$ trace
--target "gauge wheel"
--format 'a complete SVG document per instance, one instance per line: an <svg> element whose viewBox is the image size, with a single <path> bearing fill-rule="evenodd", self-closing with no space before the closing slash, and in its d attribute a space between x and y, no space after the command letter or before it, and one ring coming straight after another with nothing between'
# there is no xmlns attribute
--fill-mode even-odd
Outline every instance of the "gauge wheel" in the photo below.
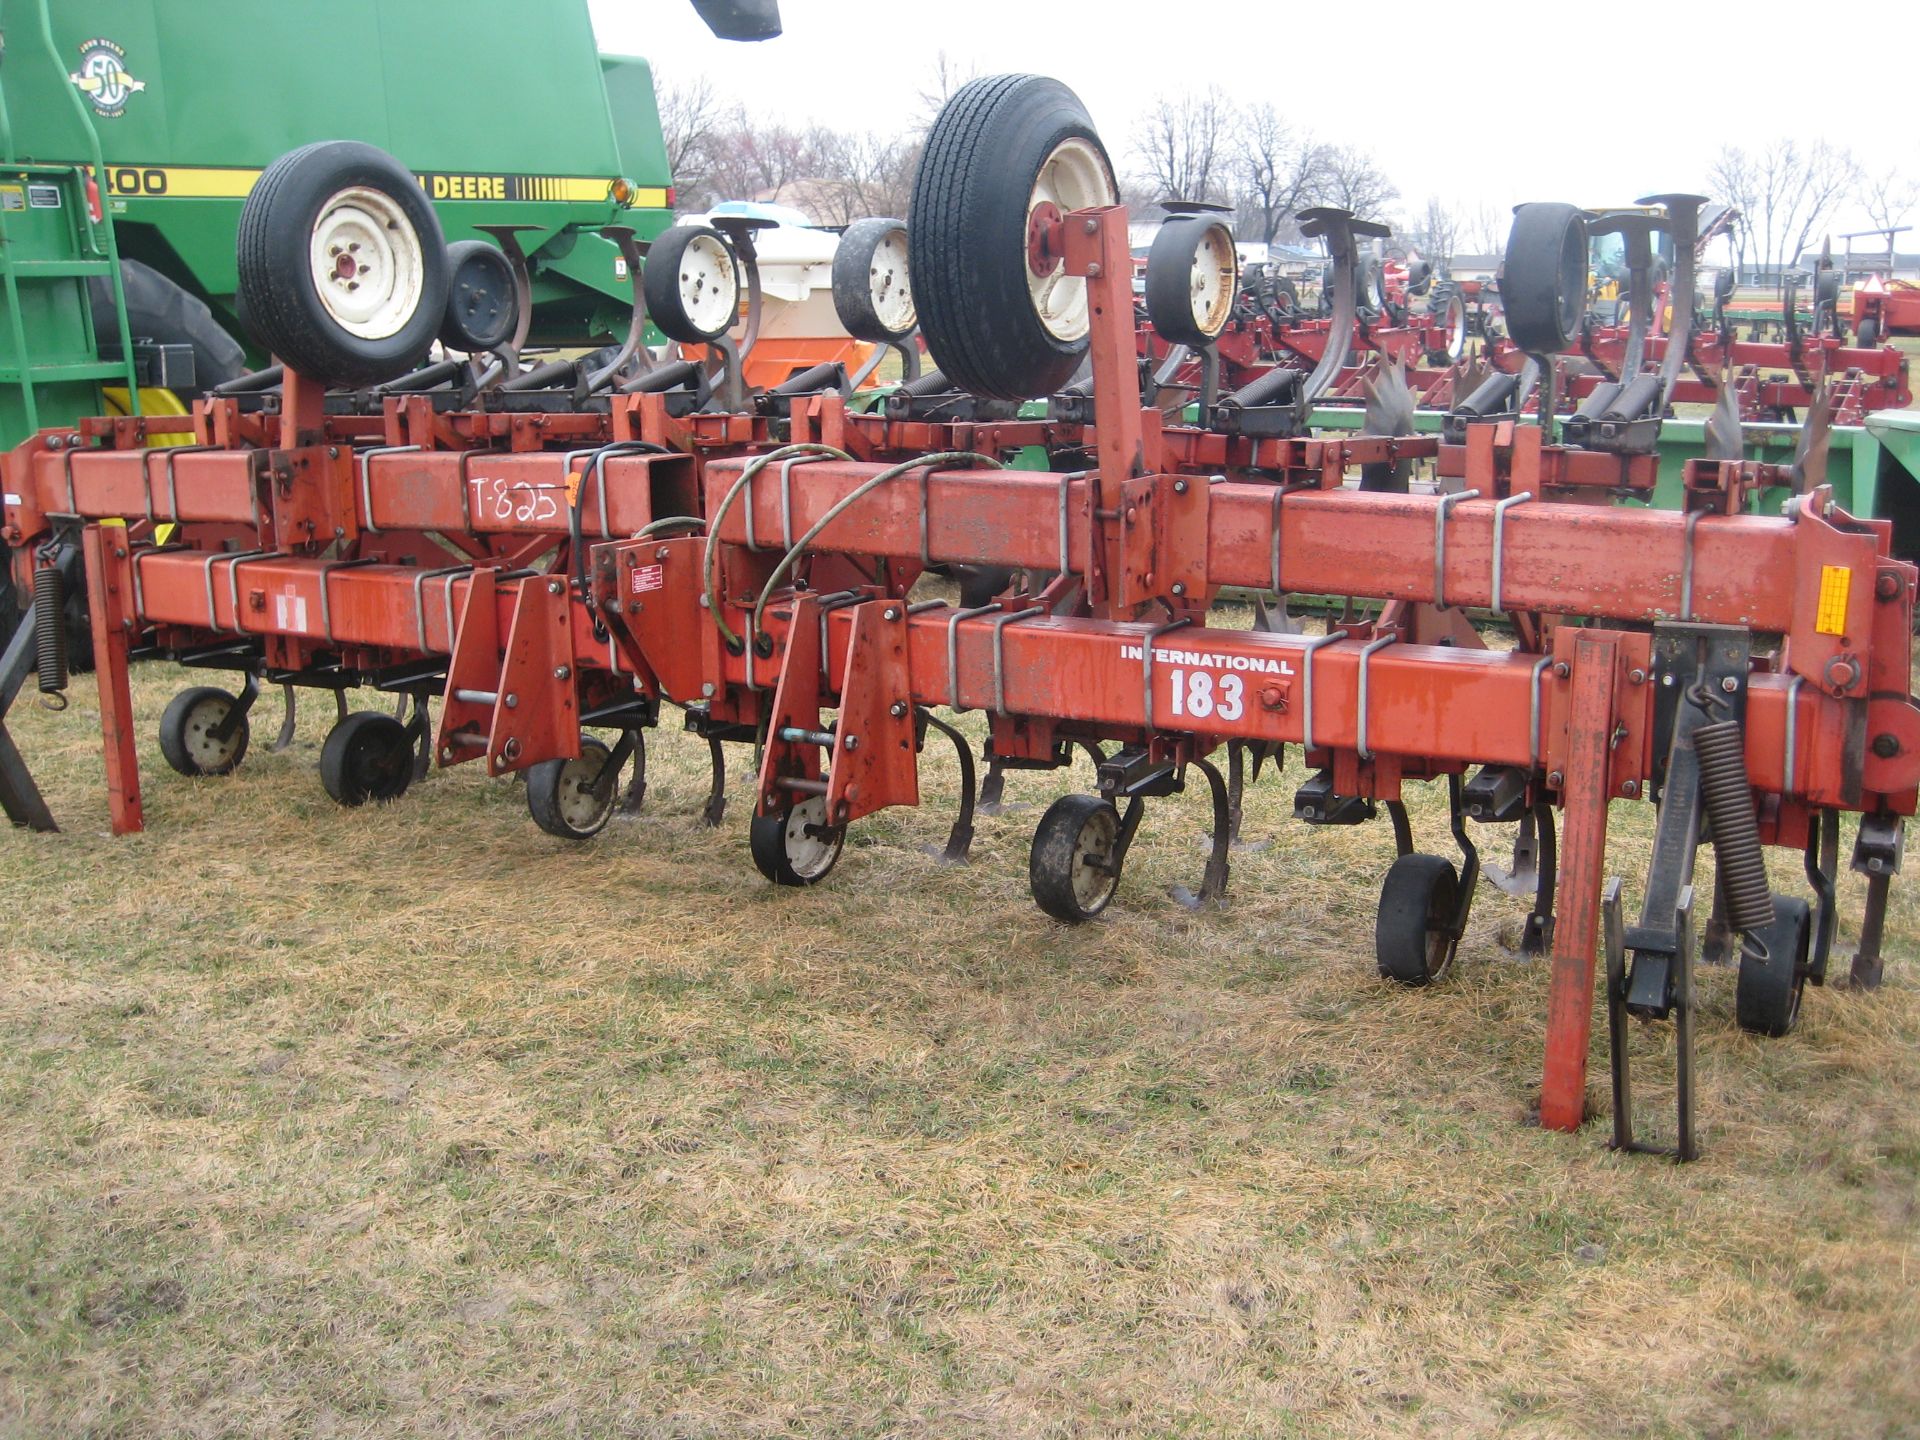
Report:
<svg viewBox="0 0 1920 1440"><path fill-rule="evenodd" d="M545 833L568 840L588 840L605 828L617 802L617 770L611 765L612 751L598 739L582 737L580 757L548 760L530 767L526 773L527 801L533 820Z"/></svg>
<svg viewBox="0 0 1920 1440"><path fill-rule="evenodd" d="M1759 948L1749 943L1741 949L1736 980L1736 1018L1741 1030L1768 1037L1786 1036L1797 1025L1808 971L1812 915L1807 901L1797 897L1774 895L1772 924L1749 938L1760 942Z"/></svg>
<svg viewBox="0 0 1920 1440"><path fill-rule="evenodd" d="M511 262L503 251L485 241L469 240L448 244L449 294L439 333L440 342L449 349L466 353L484 352L500 347L513 337L518 319L518 290Z"/></svg>
<svg viewBox="0 0 1920 1440"><path fill-rule="evenodd" d="M753 816L750 828L750 850L756 866L767 879L778 885L794 887L810 886L824 879L836 865L844 848L845 826L827 826L825 796L810 796L774 814Z"/></svg>
<svg viewBox="0 0 1920 1440"><path fill-rule="evenodd" d="M1518 206L1509 236L1498 289L1508 336L1518 348L1533 355L1562 350L1578 330L1585 303L1588 267L1588 232L1583 214L1577 207L1562 203L1534 203Z"/></svg>
<svg viewBox="0 0 1920 1440"><path fill-rule="evenodd" d="M918 323L910 281L910 257L907 230L903 221L884 218L866 218L852 224L842 233L833 263L832 284L835 309L842 325L854 339L874 343L898 342L910 336Z"/></svg>
<svg viewBox="0 0 1920 1440"><path fill-rule="evenodd" d="M718 230L706 225L675 225L663 233L648 249L643 266L642 286L649 318L667 336L682 343L703 344L722 336L736 324L741 288L739 262L730 244Z"/></svg>
<svg viewBox="0 0 1920 1440"><path fill-rule="evenodd" d="M407 726L385 713L367 711L351 713L332 728L323 746L320 765L322 783L328 795L342 806L357 807L372 801L384 804L400 798L413 780L413 737Z"/></svg>
<svg viewBox="0 0 1920 1440"><path fill-rule="evenodd" d="M1121 820L1115 807L1103 797L1071 793L1055 801L1044 814L1035 831L1030 851L1030 884L1035 901L1044 912L1067 923L1083 923L1103 912L1117 888L1120 867L1115 863Z"/></svg>
<svg viewBox="0 0 1920 1440"><path fill-rule="evenodd" d="M1399 857L1384 878L1376 919L1376 958L1380 976L1408 986L1424 986L1439 980L1450 966L1457 945L1451 931L1458 900L1458 882L1452 862L1443 857L1417 853Z"/></svg>
<svg viewBox="0 0 1920 1440"><path fill-rule="evenodd" d="M1076 210L1115 204L1118 196L1111 163L1083 105L1068 87L1046 77L1019 74L977 78L950 97L928 136L912 187L908 249L921 328L934 363L955 385L979 396L1015 401L1052 394L1071 378L1088 346L1091 315L1086 281L1066 274L1063 259L1054 252L1050 221Z"/></svg>
<svg viewBox="0 0 1920 1440"><path fill-rule="evenodd" d="M1172 217L1162 225L1149 251L1145 284L1145 303L1152 328L1169 344L1207 346L1221 334L1232 315L1239 288L1238 258L1231 229L1215 216L1204 214Z"/></svg>
<svg viewBox="0 0 1920 1440"><path fill-rule="evenodd" d="M1880 326L1875 318L1869 317L1860 321L1856 329L1856 348L1866 349L1877 347L1880 341Z"/></svg>
<svg viewBox="0 0 1920 1440"><path fill-rule="evenodd" d="M256 180L242 208L237 238L238 306L256 342L296 371L334 386L362 386L389 380L413 368L423 359L440 329L448 304L448 259L439 221L416 178L385 151L356 141L324 141L298 148L279 158Z"/></svg>
<svg viewBox="0 0 1920 1440"><path fill-rule="evenodd" d="M238 702L234 695L218 687L200 686L181 691L167 705L158 727L161 751L168 765L180 775L191 777L223 775L234 771L245 757L250 736L247 717L242 713L224 734L221 729Z"/></svg>

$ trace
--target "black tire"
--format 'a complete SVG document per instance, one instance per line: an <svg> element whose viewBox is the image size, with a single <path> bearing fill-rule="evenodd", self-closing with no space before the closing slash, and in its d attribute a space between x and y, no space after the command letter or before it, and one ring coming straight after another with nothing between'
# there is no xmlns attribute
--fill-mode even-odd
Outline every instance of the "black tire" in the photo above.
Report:
<svg viewBox="0 0 1920 1440"><path fill-rule="evenodd" d="M511 262L500 249L483 241L466 239L446 246L449 277L448 296L438 339L447 348L467 353L490 351L512 339L518 320L517 285Z"/></svg>
<svg viewBox="0 0 1920 1440"><path fill-rule="evenodd" d="M1860 321L1856 329L1855 347L1863 349L1874 348L1880 343L1880 328L1877 319L1869 317Z"/></svg>
<svg viewBox="0 0 1920 1440"><path fill-rule="evenodd" d="M1462 359L1466 353L1469 328L1465 304L1461 296L1455 292L1447 295L1441 310L1442 325L1447 335L1447 343L1441 353L1442 363L1450 363Z"/></svg>
<svg viewBox="0 0 1920 1440"><path fill-rule="evenodd" d="M1109 868L1121 821L1115 807L1103 797L1076 793L1062 796L1049 807L1036 828L1030 851L1030 884L1035 901L1046 914L1067 923L1081 923L1095 917L1108 905L1118 885L1118 872Z"/></svg>
<svg viewBox="0 0 1920 1440"><path fill-rule="evenodd" d="M1508 336L1519 349L1533 354L1558 352L1578 330L1585 303L1588 267L1588 230L1582 211L1564 203L1534 203L1518 206L1509 236L1499 282L1499 293Z"/></svg>
<svg viewBox="0 0 1920 1440"><path fill-rule="evenodd" d="M750 849L755 865L766 878L776 884L791 887L809 886L825 879L837 863L844 847L845 826L825 826L825 798L813 795L771 816L754 815L750 825Z"/></svg>
<svg viewBox="0 0 1920 1440"><path fill-rule="evenodd" d="M195 374L192 385L170 387L184 400L196 398L217 385L247 372L246 349L218 323L205 303L160 272L138 260L121 260L121 277L127 312L129 334L137 345L142 341L192 347ZM118 347L119 336L110 277L94 276L88 281L96 342L103 347Z"/></svg>
<svg viewBox="0 0 1920 1440"><path fill-rule="evenodd" d="M357 141L321 141L291 151L267 167L244 202L238 229L238 300L255 343L297 371L333 386L354 387L382 383L413 369L425 357L446 315L449 261L438 218L413 174L383 150ZM375 217L366 229L399 242L387 257L372 248L340 259L339 286L359 286L356 275L371 275L369 297L384 293L390 280L415 293L396 302L395 313L357 322L376 334L356 334L324 300L313 273L310 250L317 226L331 213L330 203L349 189L371 192L393 215L387 223ZM411 272L418 285L398 280ZM349 304L344 291L334 305Z"/></svg>
<svg viewBox="0 0 1920 1440"><path fill-rule="evenodd" d="M324 743L320 764L321 781L328 795L342 806L357 807L370 801L389 803L404 794L413 777L413 739L408 728L392 716L378 712L365 711L352 713L333 727Z"/></svg>
<svg viewBox="0 0 1920 1440"><path fill-rule="evenodd" d="M1231 318L1239 287L1238 264L1230 228L1215 215L1174 216L1160 226L1148 255L1144 297L1148 318L1155 331L1168 343L1203 347L1217 338ZM1203 271L1213 272L1211 283L1203 282ZM1223 275L1216 268L1223 262L1228 266Z"/></svg>
<svg viewBox="0 0 1920 1440"><path fill-rule="evenodd" d="M980 396L1017 401L1054 393L1072 376L1089 344L1085 333L1058 335L1043 323L1028 286L1028 208L1034 185L1048 159L1069 142L1077 142L1092 163L1094 188L1104 183L1106 199L1086 198L1085 203L1111 203L1117 193L1110 161L1085 108L1069 88L1046 77L1014 74L979 78L960 88L946 103L927 138L913 184L909 216L910 264L921 327L934 363L956 386ZM1084 293L1084 281L1062 280L1062 298Z"/></svg>
<svg viewBox="0 0 1920 1440"><path fill-rule="evenodd" d="M707 225L672 225L647 249L641 281L649 318L666 336L681 343L704 344L724 334L736 324L742 280L738 258L723 233Z"/></svg>
<svg viewBox="0 0 1920 1440"><path fill-rule="evenodd" d="M1273 297L1276 304L1290 313L1300 309L1298 287L1292 279L1284 277L1275 277L1272 282Z"/></svg>
<svg viewBox="0 0 1920 1440"><path fill-rule="evenodd" d="M529 810L536 825L547 834L575 841L590 839L604 829L614 811L617 799L616 784L619 775L611 770L611 749L597 739L582 737L580 758L546 760L526 770L526 788Z"/></svg>
<svg viewBox="0 0 1920 1440"><path fill-rule="evenodd" d="M1448 933L1458 904L1458 881L1452 862L1444 857L1417 853L1399 857L1384 878L1376 919L1376 960L1381 977L1409 986L1425 986L1441 978L1450 966L1455 948Z"/></svg>
<svg viewBox="0 0 1920 1440"><path fill-rule="evenodd" d="M199 686L180 691L168 704L161 718L158 735L162 753L168 765L180 775L190 777L226 775L238 768L246 753L251 733L246 715L240 716L231 733L223 739L213 733L238 703L236 697L219 687Z"/></svg>
<svg viewBox="0 0 1920 1440"><path fill-rule="evenodd" d="M866 218L851 224L841 235L832 266L832 289L836 315L852 338L871 343L897 342L911 335L918 324L910 281L911 264L906 224L893 218Z"/></svg>
<svg viewBox="0 0 1920 1440"><path fill-rule="evenodd" d="M13 548L0 541L0 653L4 652L19 627L24 615L21 598L14 579L13 565L15 553Z"/></svg>
<svg viewBox="0 0 1920 1440"><path fill-rule="evenodd" d="M1736 1018L1740 1028L1750 1033L1775 1038L1788 1034L1797 1025L1808 967L1811 930L1810 906L1804 899L1776 894L1773 898L1774 918L1771 926L1753 936L1764 944L1768 953L1764 961L1744 946L1739 959L1736 986Z"/></svg>

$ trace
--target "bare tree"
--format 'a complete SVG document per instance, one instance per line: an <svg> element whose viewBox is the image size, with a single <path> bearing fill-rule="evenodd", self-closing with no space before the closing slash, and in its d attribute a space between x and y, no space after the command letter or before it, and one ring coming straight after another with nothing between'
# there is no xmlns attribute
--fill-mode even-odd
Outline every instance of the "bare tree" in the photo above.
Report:
<svg viewBox="0 0 1920 1440"><path fill-rule="evenodd" d="M1427 260L1435 262L1446 261L1461 248L1460 239L1465 226L1461 218L1438 197L1429 197L1424 207L1405 230L1402 238L1411 249L1416 250Z"/></svg>
<svg viewBox="0 0 1920 1440"><path fill-rule="evenodd" d="M1348 210L1364 218L1374 218L1388 204L1399 196L1399 190L1378 167L1370 153L1355 146L1332 147L1325 151L1319 197L1322 203Z"/></svg>
<svg viewBox="0 0 1920 1440"><path fill-rule="evenodd" d="M1863 176L1856 197L1876 227L1890 229L1905 225L1920 201L1920 180L1897 169L1890 169L1876 177Z"/></svg>
<svg viewBox="0 0 1920 1440"><path fill-rule="evenodd" d="M1240 235L1269 245L1296 232L1292 216L1312 199L1321 185L1325 150L1308 135L1296 133L1269 101L1242 110L1235 128L1230 156L1232 184L1238 198Z"/></svg>
<svg viewBox="0 0 1920 1440"><path fill-rule="evenodd" d="M959 60L942 47L928 68L918 91L920 106L920 129L922 133L929 129L952 94L979 75L976 66Z"/></svg>
<svg viewBox="0 0 1920 1440"><path fill-rule="evenodd" d="M1458 239L1460 253L1497 256L1503 252L1512 217L1510 211L1483 201L1476 205L1473 211L1461 217Z"/></svg>
<svg viewBox="0 0 1920 1440"><path fill-rule="evenodd" d="M655 95L670 174L681 191L701 189L711 164L711 140L723 113L708 77L696 75L681 81L655 74Z"/></svg>
<svg viewBox="0 0 1920 1440"><path fill-rule="evenodd" d="M1158 98L1136 127L1131 150L1155 199L1220 201L1228 194L1230 134L1236 123L1233 105L1215 86L1203 91Z"/></svg>
<svg viewBox="0 0 1920 1440"><path fill-rule="evenodd" d="M1793 265L1830 220L1835 209L1857 188L1859 168L1847 150L1819 141L1806 148L1785 137L1752 155L1738 147L1724 146L1709 171L1709 184L1742 212L1734 227L1735 262L1744 267L1749 258L1772 278Z"/></svg>

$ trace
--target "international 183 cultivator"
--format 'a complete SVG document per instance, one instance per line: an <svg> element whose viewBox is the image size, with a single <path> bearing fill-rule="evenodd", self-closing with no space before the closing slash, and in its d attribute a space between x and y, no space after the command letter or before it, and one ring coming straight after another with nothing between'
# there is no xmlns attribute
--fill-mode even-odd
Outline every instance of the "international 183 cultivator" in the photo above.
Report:
<svg viewBox="0 0 1920 1440"><path fill-rule="evenodd" d="M309 146L269 169L247 204L239 250L248 314L285 369L206 399L187 418L108 418L40 435L6 457L6 527L43 602L83 574L91 602L113 825L142 823L127 664L147 654L241 673L238 693L196 686L168 707L161 744L175 770L217 773L239 763L260 685L379 689L409 698L409 717L343 710L322 754L325 786L344 803L396 797L429 761L525 772L535 819L563 836L597 831L663 700L682 707L717 757L710 820L720 820L723 741L757 748L752 859L782 885L825 879L853 822L920 799L919 756L931 731L959 747L966 792L949 853L964 856L974 798L972 755L938 710L984 712L992 767L1063 767L1077 746L1097 757L1098 793L1063 796L1039 820L1029 858L1034 899L1059 922L1092 920L1114 897L1146 802L1204 784L1214 815L1212 852L1193 905L1222 899L1245 775L1298 745L1314 775L1294 797L1300 820L1341 826L1388 813L1400 852L1380 890L1375 949L1383 976L1424 986L1451 967L1482 875L1473 825L1518 826L1533 905L1526 945L1552 957L1541 1121L1568 1130L1584 1120L1593 982L1604 952L1619 1145L1634 1145L1623 1029L1629 1013L1678 1022L1680 1154L1697 1151L1691 1099L1695 853L1710 832L1718 864L1707 946L1736 954L1739 1022L1770 1035L1793 1027L1803 986L1827 977L1841 811L1862 816L1852 860L1871 880L1854 981L1877 982L1879 929L1920 777L1920 715L1909 696L1915 569L1890 555L1888 526L1847 516L1801 474L1731 457L1689 465L1685 513L1603 503L1651 490L1656 456L1461 408L1443 435L1312 436L1304 409L1346 357L1338 344L1267 389L1219 391L1184 425L1143 394L1126 225L1104 149L1076 98L1050 79L1002 75L965 86L934 125L914 188L911 223L859 226L835 289L854 334L903 349L917 319L935 365L863 411L837 371L746 395L731 328L752 238L683 226L641 254L633 331L619 354L523 370L516 354L511 249L446 252L409 176L365 146ZM1550 395L1585 306L1588 216L1564 205L1518 212L1503 293L1509 328ZM1204 211L1172 220L1153 249L1145 306L1155 333L1210 373L1239 290L1231 234ZM1626 924L1604 861L1610 801L1656 800L1658 835L1638 923ZM1444 782L1460 861L1413 851L1404 787ZM1291 628L1283 600L1299 593L1373 600L1309 636ZM16 820L51 826L17 752L0 742L0 787ZM10 699L41 639L40 686L62 682L55 627L40 627L0 667ZM1762 861L1765 844L1800 850L1815 902L1773 892ZM1250 631L1209 625L1209 607L1228 587L1277 598ZM704 360L656 358L639 343L647 317ZM930 567L961 577L961 604L914 597ZM1780 485L1795 493L1781 516L1743 514L1749 494ZM1463 612L1504 616L1516 643L1490 649ZM477 359L415 369L435 335ZM1354 219L1329 211L1309 222L1347 244ZM1353 295L1346 287L1327 328L1348 335ZM1437 493L1413 493L1416 462L1439 478Z"/></svg>

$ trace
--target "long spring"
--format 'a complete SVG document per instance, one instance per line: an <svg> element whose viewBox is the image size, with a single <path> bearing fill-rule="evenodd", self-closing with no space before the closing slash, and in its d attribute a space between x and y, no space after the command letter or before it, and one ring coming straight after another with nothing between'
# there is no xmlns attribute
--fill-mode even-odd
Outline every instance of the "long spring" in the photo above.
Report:
<svg viewBox="0 0 1920 1440"><path fill-rule="evenodd" d="M1698 759L1702 799L1712 826L1718 882L1729 920L1736 929L1750 933L1768 928L1774 919L1773 905L1745 762L1743 731L1738 721L1726 720L1702 726L1693 732L1693 744Z"/></svg>
<svg viewBox="0 0 1920 1440"><path fill-rule="evenodd" d="M65 580L58 568L49 566L35 569L33 579L34 615L35 624L34 641L38 689L43 696L58 697L62 707L69 674L65 622Z"/></svg>

